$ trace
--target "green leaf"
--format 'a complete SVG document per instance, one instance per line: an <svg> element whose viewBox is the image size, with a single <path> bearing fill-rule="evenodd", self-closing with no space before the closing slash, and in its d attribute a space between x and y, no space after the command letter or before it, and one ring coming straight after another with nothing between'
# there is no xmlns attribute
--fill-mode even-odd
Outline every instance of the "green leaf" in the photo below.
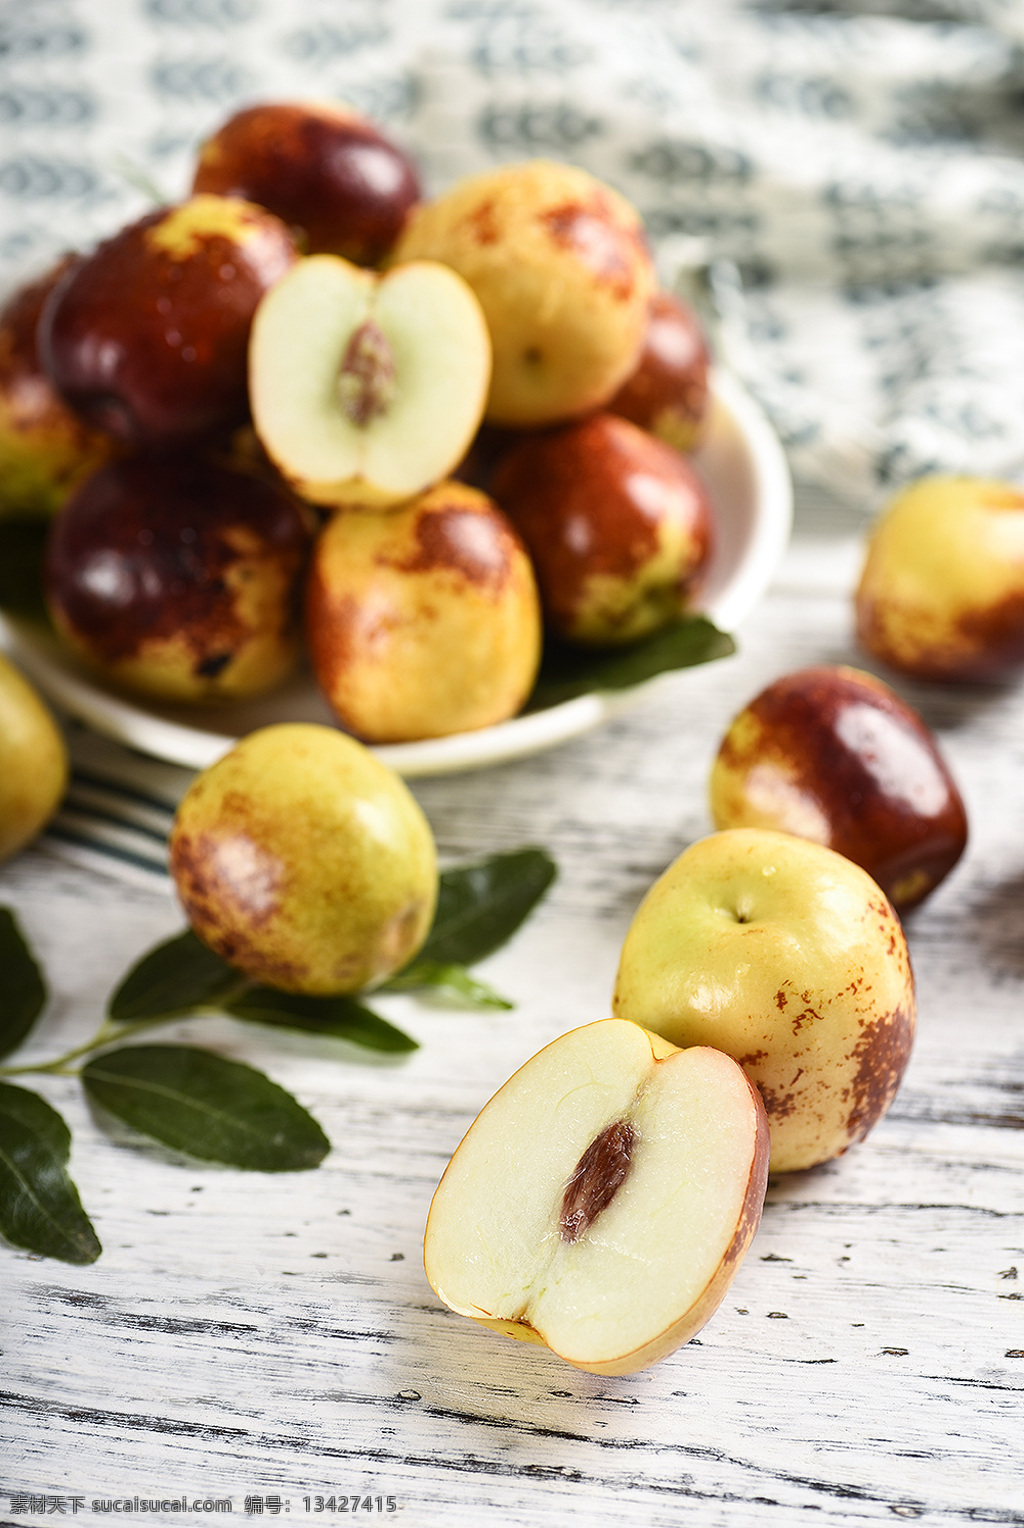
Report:
<svg viewBox="0 0 1024 1528"><path fill-rule="evenodd" d="M416 960L388 984L389 990L398 991L428 988L457 997L469 1006L489 1009L512 1010L515 1005L500 995L491 985L476 978L461 964L441 964Z"/></svg>
<svg viewBox="0 0 1024 1528"><path fill-rule="evenodd" d="M108 1002L108 1018L117 1023L133 1023L169 1018L193 1012L198 1008L220 1007L227 996L237 991L246 978L205 946L190 929L153 948L130 970Z"/></svg>
<svg viewBox="0 0 1024 1528"><path fill-rule="evenodd" d="M42 571L45 546L50 524L50 516L37 516L30 518L0 516L0 607L13 615L48 620L44 595Z"/></svg>
<svg viewBox="0 0 1024 1528"><path fill-rule="evenodd" d="M14 914L10 909L0 907L0 1057L4 1057L17 1048L29 1034L45 1003L47 995L44 979Z"/></svg>
<svg viewBox="0 0 1024 1528"><path fill-rule="evenodd" d="M75 1264L87 1264L96 1260L102 1249L93 1227L82 1208L78 1193L65 1168L70 1152L71 1135L62 1117L35 1092L0 1082L0 1230L9 1241L28 1250Z"/></svg>
<svg viewBox="0 0 1024 1528"><path fill-rule="evenodd" d="M106 1051L83 1067L82 1080L90 1099L137 1130L193 1157L221 1162L249 1170L271 1172L303 1170L317 1166L331 1146L315 1119L289 1094L257 1070L199 1048L169 1045L147 1045Z"/></svg>
<svg viewBox="0 0 1024 1528"><path fill-rule="evenodd" d="M477 863L442 871L435 919L426 942L412 962L397 977L398 985L412 985L408 978L417 967L468 966L492 953L509 939L545 893L558 872L554 862L544 849L528 848L493 855Z"/></svg>
<svg viewBox="0 0 1024 1528"><path fill-rule="evenodd" d="M736 649L733 639L721 631L705 616L692 616L675 622L628 646L590 649L548 640L538 680L529 703L529 709L536 710L563 702L585 693L630 688L664 672L693 666L731 655Z"/></svg>
<svg viewBox="0 0 1024 1528"><path fill-rule="evenodd" d="M288 993L262 986L250 988L223 1005L224 1011L238 1019L338 1038L381 1052L397 1053L418 1049L417 1042L356 1000L345 996L322 997Z"/></svg>

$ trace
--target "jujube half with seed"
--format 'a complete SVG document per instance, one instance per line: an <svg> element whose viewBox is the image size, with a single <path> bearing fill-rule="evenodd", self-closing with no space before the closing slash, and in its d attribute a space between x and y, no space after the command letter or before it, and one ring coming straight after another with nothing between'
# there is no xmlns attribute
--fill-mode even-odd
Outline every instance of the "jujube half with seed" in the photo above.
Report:
<svg viewBox="0 0 1024 1528"><path fill-rule="evenodd" d="M327 508L350 504L383 509L415 496L447 475L463 457L481 420L490 375L491 345L481 307L465 282L445 266L424 261L393 268L384 277L326 253L306 258L269 293L256 312L249 358L250 391L255 428L268 455L300 495Z"/></svg>
<svg viewBox="0 0 1024 1528"><path fill-rule="evenodd" d="M628 1022L609 1019L567 1032L525 1063L485 1106L451 1159L433 1198L425 1231L424 1258L428 1280L447 1306L500 1333L545 1345L577 1368L604 1375L630 1374L661 1360L691 1338L713 1314L737 1272L759 1222L767 1180L768 1130L762 1102L735 1061L708 1046L682 1050Z"/></svg>

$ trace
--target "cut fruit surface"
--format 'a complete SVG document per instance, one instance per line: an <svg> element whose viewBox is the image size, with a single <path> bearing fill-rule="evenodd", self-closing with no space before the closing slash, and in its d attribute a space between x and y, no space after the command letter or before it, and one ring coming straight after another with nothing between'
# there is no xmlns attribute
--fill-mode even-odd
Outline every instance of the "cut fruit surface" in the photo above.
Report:
<svg viewBox="0 0 1024 1528"><path fill-rule="evenodd" d="M250 392L255 428L274 463L305 498L323 505L389 506L414 496L442 478L463 456L481 419L490 377L490 340L480 306L467 284L447 267L424 261L397 267L382 277L329 254L306 258L275 287L257 311L250 349Z"/></svg>
<svg viewBox="0 0 1024 1528"><path fill-rule="evenodd" d="M425 1234L425 1268L433 1288L449 1307L496 1330L544 1343L575 1367L603 1374L629 1374L660 1360L694 1335L718 1306L759 1223L767 1178L767 1123L760 1099L734 1061L708 1046L679 1050L628 1021L606 1020L566 1033L527 1062L485 1107L456 1151L434 1196Z"/></svg>

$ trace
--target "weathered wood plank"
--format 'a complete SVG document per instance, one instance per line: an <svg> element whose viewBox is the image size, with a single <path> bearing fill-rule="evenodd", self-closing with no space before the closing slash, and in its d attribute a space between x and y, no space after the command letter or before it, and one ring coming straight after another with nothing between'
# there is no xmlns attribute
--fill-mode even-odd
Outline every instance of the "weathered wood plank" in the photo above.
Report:
<svg viewBox="0 0 1024 1528"><path fill-rule="evenodd" d="M335 1148L319 1172L265 1179L183 1162L155 1147L114 1145L67 1078L37 1080L74 1129L73 1173L106 1248L98 1264L79 1270L3 1249L5 1447L9 1488L86 1496L229 1495L241 1517L246 1494L277 1492L302 1519L306 1494L395 1494L403 1523L546 1528L577 1512L586 1523L784 1528L805 1520L826 1528L907 1518L928 1526L1024 1523L1024 1455L1019 1422L1024 1369L1024 822L1019 809L1024 727L1020 687L981 693L899 686L935 726L969 802L973 839L964 863L907 927L921 996L919 1038L904 1088L891 1114L864 1144L828 1167L774 1182L755 1246L715 1320L681 1353L635 1379L603 1380L573 1371L543 1351L478 1331L440 1308L421 1275L420 1238L430 1194L448 1156L484 1100L526 1056L563 1029L607 1014L619 945L639 897L681 847L710 828L703 784L726 721L769 678L810 661L854 661L845 593L857 549L843 541L809 550L799 544L734 660L660 683L621 721L546 756L468 776L415 785L449 858L536 841L555 851L562 874L541 910L482 972L519 1003L514 1015L480 1015L383 996L377 1006L423 1043L406 1061L380 1064L326 1043L214 1019L170 1028L264 1068L317 1114ZM42 847L0 869L0 899L17 906L51 976L54 1001L27 1055L41 1057L87 1036L118 976L146 946L181 926L170 891L69 865Z"/></svg>

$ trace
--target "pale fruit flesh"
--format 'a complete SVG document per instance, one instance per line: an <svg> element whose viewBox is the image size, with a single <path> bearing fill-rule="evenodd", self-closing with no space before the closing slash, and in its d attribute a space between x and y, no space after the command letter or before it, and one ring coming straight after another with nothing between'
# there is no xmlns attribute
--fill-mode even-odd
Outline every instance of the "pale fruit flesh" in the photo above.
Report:
<svg viewBox="0 0 1024 1528"><path fill-rule="evenodd" d="M938 476L922 479L896 496L873 528L855 599L857 637L864 650L893 669L924 679L947 681L1003 680L1024 668L1024 492L1018 484L970 477Z"/></svg>
<svg viewBox="0 0 1024 1528"><path fill-rule="evenodd" d="M605 404L636 366L646 327L649 301L656 284L639 214L621 195L580 168L533 159L469 177L437 199L414 208L393 255L396 260L440 260L459 272L473 288L485 312L494 347L494 366L486 418L499 425L534 426L572 418Z"/></svg>
<svg viewBox="0 0 1024 1528"><path fill-rule="evenodd" d="M565 1034L528 1061L484 1108L447 1167L431 1206L424 1243L426 1276L449 1307L500 1332L545 1344L572 1365L601 1375L628 1374L658 1362L695 1334L717 1308L759 1223L767 1173L767 1128L761 1101L733 1061L706 1046L680 1051L632 1024L608 1019Z"/></svg>
<svg viewBox="0 0 1024 1528"><path fill-rule="evenodd" d="M883 892L865 871L831 850L784 833L740 828L716 833L690 846L652 886L633 919L621 952L613 1002L614 1013L650 1028L679 1046L712 1045L735 1057L762 1095L771 1127L771 1166L774 1173L807 1168L837 1156L864 1137L891 1105L909 1059L916 1020L915 990L905 938L898 918Z"/></svg>
<svg viewBox="0 0 1024 1528"><path fill-rule="evenodd" d="M396 268L383 277L326 253L303 260L261 303L254 321L249 360L250 391L255 428L270 458L302 497L324 506L390 507L432 486L462 459L480 422L490 376L491 344L480 307L466 283L444 266L421 261ZM353 342L359 359L354 375L373 373L354 400L344 384L353 378Z"/></svg>
<svg viewBox="0 0 1024 1528"><path fill-rule="evenodd" d="M0 653L0 862L10 857L29 844L39 834L57 811L67 786L69 766L66 745L58 725L30 682Z"/></svg>
<svg viewBox="0 0 1024 1528"><path fill-rule="evenodd" d="M344 727L371 742L400 742L473 730L501 722L520 711L534 684L542 651L540 602L530 561L515 530L491 499L466 485L449 480L387 515L345 510L335 515L317 540L308 586L306 610L308 649L320 688Z"/></svg>
<svg viewBox="0 0 1024 1528"><path fill-rule="evenodd" d="M327 726L299 723L274 725L253 733L196 778L181 801L170 835L170 869L187 918L199 939L254 980L296 993L348 994L384 981L413 957L427 936L434 913L438 886L436 852L429 824L403 781L358 742Z"/></svg>

